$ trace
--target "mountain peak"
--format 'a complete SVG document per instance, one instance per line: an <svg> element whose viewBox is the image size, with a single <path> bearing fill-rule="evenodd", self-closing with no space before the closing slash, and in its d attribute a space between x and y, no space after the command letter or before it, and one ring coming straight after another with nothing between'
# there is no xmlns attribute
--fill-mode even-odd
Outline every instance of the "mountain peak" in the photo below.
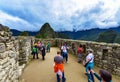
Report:
<svg viewBox="0 0 120 82"><path fill-rule="evenodd" d="M55 38L55 32L52 28L49 23L45 23L41 28L39 32L36 37L41 38Z"/></svg>

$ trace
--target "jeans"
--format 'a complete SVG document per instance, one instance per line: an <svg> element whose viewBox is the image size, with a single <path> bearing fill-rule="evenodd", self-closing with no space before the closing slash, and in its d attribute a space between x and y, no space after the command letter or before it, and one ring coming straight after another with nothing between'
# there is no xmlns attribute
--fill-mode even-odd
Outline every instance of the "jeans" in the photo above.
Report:
<svg viewBox="0 0 120 82"><path fill-rule="evenodd" d="M66 60L67 63L68 60L68 53L64 52L63 53L63 58L67 59Z"/></svg>
<svg viewBox="0 0 120 82"><path fill-rule="evenodd" d="M64 73L63 71L62 78L62 82L65 82L66 80L65 75L64 77ZM60 82L61 79L59 75L57 74L56 73L57 78L57 82Z"/></svg>
<svg viewBox="0 0 120 82"><path fill-rule="evenodd" d="M86 72L88 73L89 68L92 69L94 68L94 63L93 62L89 62L86 67Z"/></svg>

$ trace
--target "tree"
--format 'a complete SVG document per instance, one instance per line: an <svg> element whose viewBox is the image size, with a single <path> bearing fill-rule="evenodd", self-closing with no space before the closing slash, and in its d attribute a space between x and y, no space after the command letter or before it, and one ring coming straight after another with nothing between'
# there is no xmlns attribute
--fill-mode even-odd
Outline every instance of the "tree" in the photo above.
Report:
<svg viewBox="0 0 120 82"><path fill-rule="evenodd" d="M24 31L20 33L20 36L29 36L29 33L26 31Z"/></svg>
<svg viewBox="0 0 120 82"><path fill-rule="evenodd" d="M116 36L117 38L118 33L117 32L112 30L107 30L109 31L102 32L99 36L97 40L99 42L105 42L110 43L114 43Z"/></svg>
<svg viewBox="0 0 120 82"><path fill-rule="evenodd" d="M116 43L120 43L120 34L118 34L117 37L116 37L114 42Z"/></svg>

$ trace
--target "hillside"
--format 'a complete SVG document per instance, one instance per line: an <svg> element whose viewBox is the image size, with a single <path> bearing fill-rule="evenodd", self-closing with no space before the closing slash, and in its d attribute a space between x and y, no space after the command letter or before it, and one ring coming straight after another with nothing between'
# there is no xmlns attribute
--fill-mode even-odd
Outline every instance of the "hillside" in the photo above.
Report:
<svg viewBox="0 0 120 82"><path fill-rule="evenodd" d="M55 38L55 32L54 31L49 24L50 23L45 23L41 28L37 35L35 36L38 38Z"/></svg>
<svg viewBox="0 0 120 82"><path fill-rule="evenodd" d="M70 38L68 36L61 33L55 32L52 28L49 23L45 23L41 28L36 36L38 38L67 38L65 39Z"/></svg>
<svg viewBox="0 0 120 82"><path fill-rule="evenodd" d="M112 30L108 30L104 32L103 32L99 35L97 40L95 41L101 42L114 43L120 43L120 35L119 37L120 33L117 32Z"/></svg>
<svg viewBox="0 0 120 82"><path fill-rule="evenodd" d="M73 32L69 31L68 31L59 32L69 36L71 39L76 39L77 41L77 39L81 40L94 41L96 40L100 33L105 31L105 29L100 29L96 28L96 29L85 30Z"/></svg>
<svg viewBox="0 0 120 82"><path fill-rule="evenodd" d="M117 32L120 33L120 27L116 27L116 28L102 29L97 28L88 30L76 31L77 32L69 31L63 31L59 33L62 33L69 36L71 39L82 40L92 41L96 41L101 33L109 30L112 30Z"/></svg>
<svg viewBox="0 0 120 82"><path fill-rule="evenodd" d="M13 36L19 36L20 35L22 31L19 31L15 29L10 29L10 30L13 34ZM26 31L28 32L30 36L34 36L39 33L37 32Z"/></svg>
<svg viewBox="0 0 120 82"><path fill-rule="evenodd" d="M17 36L20 35L21 31L19 31L15 29L10 29L10 30L13 34L13 36Z"/></svg>
<svg viewBox="0 0 120 82"><path fill-rule="evenodd" d="M70 39L79 40L94 41L110 42L113 42L111 43L115 42L120 43L120 26L118 27L111 28L107 29L101 29L97 28L88 30L76 31L67 31L55 32L54 29L53 30L49 23L45 23L38 32L29 32L28 30L29 35L32 36L36 36L38 38L63 38ZM113 33L110 31L108 30L110 30L114 31L116 35L114 39L114 41L106 41L105 39L109 40L106 38L102 40L101 38L100 38L103 33L104 36L104 32L108 31L109 32L111 32L107 34ZM10 30L12 31L14 36L16 36L20 35L21 32L16 30ZM106 34L105 32L105 36L107 36ZM110 39L113 37L109 37Z"/></svg>

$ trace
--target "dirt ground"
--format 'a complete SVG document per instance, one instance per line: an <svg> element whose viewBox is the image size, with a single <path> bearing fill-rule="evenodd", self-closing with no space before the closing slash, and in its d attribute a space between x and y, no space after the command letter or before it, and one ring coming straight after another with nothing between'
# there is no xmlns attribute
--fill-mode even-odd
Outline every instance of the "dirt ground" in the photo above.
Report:
<svg viewBox="0 0 120 82"><path fill-rule="evenodd" d="M57 82L56 79L56 75L53 70L53 62L54 64L53 60L54 56L55 56L58 49L56 48L51 48L51 52L46 54L46 59L43 61L41 57L41 55L39 55L39 59L36 59L32 60L32 62L25 68L23 73L21 77L22 81L27 82ZM64 64L65 68L65 72L66 82L87 82L87 76L83 73L85 73L85 69L82 65L82 64L77 63L77 58L74 56L69 54L69 58L68 63L66 63ZM120 81L119 77L118 79L114 77L113 78L113 82L120 82ZM94 68L96 69L94 70L98 72L98 69ZM95 82L99 82L97 79Z"/></svg>

